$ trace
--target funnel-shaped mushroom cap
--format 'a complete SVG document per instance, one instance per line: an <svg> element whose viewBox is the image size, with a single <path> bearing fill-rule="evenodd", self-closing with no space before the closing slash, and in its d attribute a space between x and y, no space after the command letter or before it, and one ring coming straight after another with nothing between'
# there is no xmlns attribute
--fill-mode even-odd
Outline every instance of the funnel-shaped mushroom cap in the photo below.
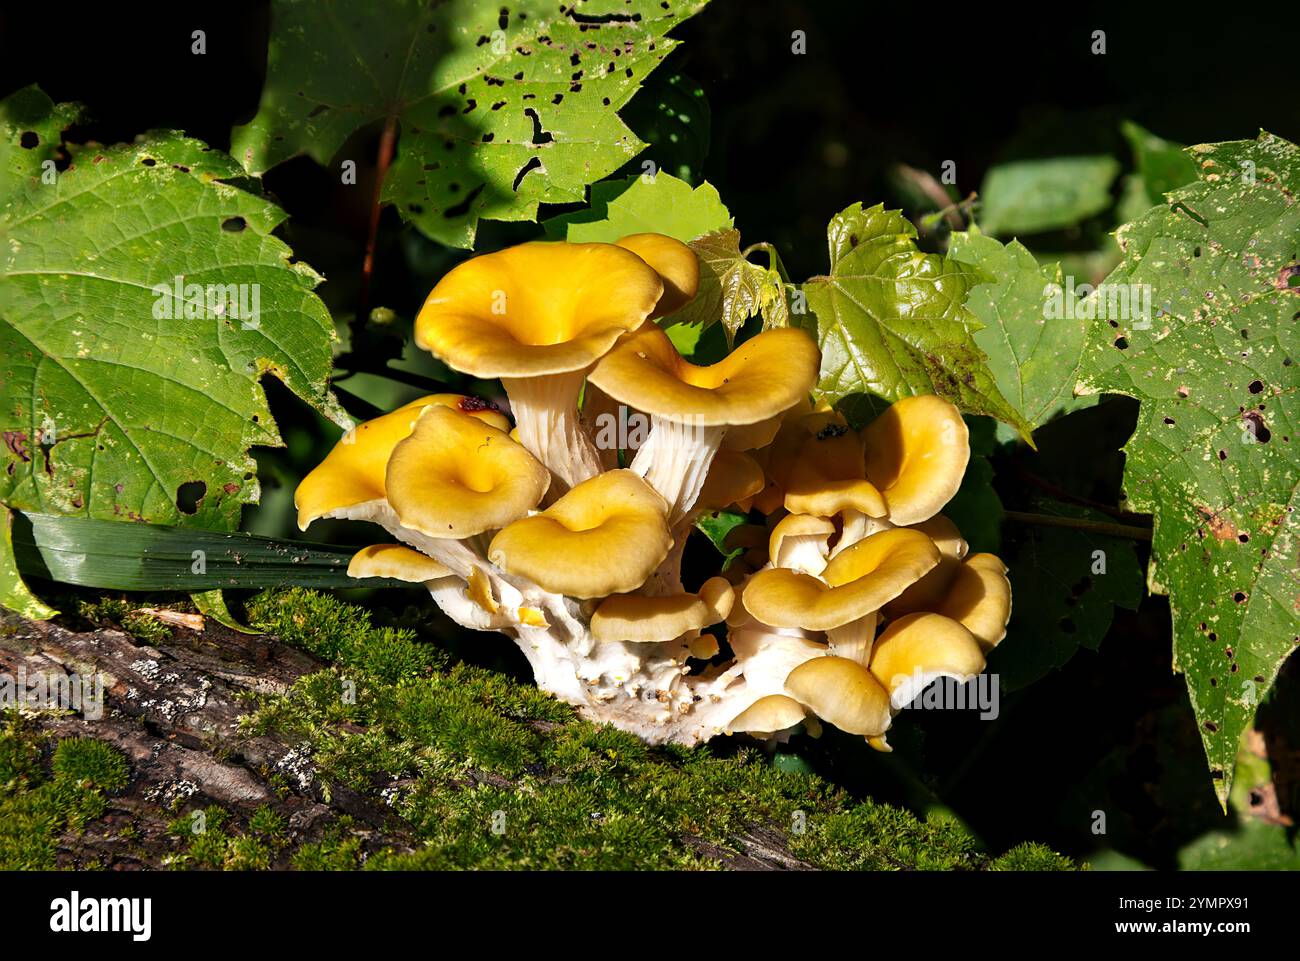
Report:
<svg viewBox="0 0 1300 961"><path fill-rule="evenodd" d="M547 591L579 598L600 597L637 590L666 557L673 543L666 521L667 507L662 497L633 472L623 469L603 473L573 488L542 513L515 521L496 535L489 548L489 560L510 573L530 579Z"/></svg>
<svg viewBox="0 0 1300 961"><path fill-rule="evenodd" d="M415 342L455 369L481 378L538 376L584 369L604 354L622 334L639 326L652 313L664 289L657 272L632 251L614 245L532 242L472 258L447 273L428 296L415 322Z"/></svg>
<svg viewBox="0 0 1300 961"><path fill-rule="evenodd" d="M734 503L743 502L758 493L764 485L764 477L762 469L752 457L739 451L721 450L714 457L710 465L708 474L694 505L696 509L705 512L720 510Z"/></svg>
<svg viewBox="0 0 1300 961"><path fill-rule="evenodd" d="M942 602L936 609L937 613L958 621L974 635L985 652L992 649L1004 638L1011 611L1012 599L1010 583L1005 573L1006 568L996 556L989 554L975 554L959 567Z"/></svg>
<svg viewBox="0 0 1300 961"><path fill-rule="evenodd" d="M866 474L883 494L890 521L900 526L915 524L937 514L956 493L962 481L970 455L968 430L956 406L932 394L905 398L893 404L863 431L866 450Z"/></svg>
<svg viewBox="0 0 1300 961"><path fill-rule="evenodd" d="M897 528L871 535L833 558L822 573L825 582L809 575L779 568L760 571L750 580L743 593L743 605L756 620L775 627L827 631L841 626L880 609L939 563L939 550L928 537L919 531Z"/></svg>
<svg viewBox="0 0 1300 961"><path fill-rule="evenodd" d="M419 583L455 575L453 571L434 559L405 546L396 544L380 544L368 546L357 552L349 562L348 575L355 578L384 578Z"/></svg>
<svg viewBox="0 0 1300 961"><path fill-rule="evenodd" d="M866 478L862 439L846 427L832 424L825 427L802 445L787 477L784 506L793 513L830 516L851 508L874 518L883 517L886 512L885 502L879 490Z"/></svg>
<svg viewBox="0 0 1300 961"><path fill-rule="evenodd" d="M919 611L936 611L946 595L962 561L966 557L969 547L956 525L944 515L938 514L928 520L912 526L929 536L940 550L941 558L939 565L886 607L886 612L891 618Z"/></svg>
<svg viewBox="0 0 1300 961"><path fill-rule="evenodd" d="M588 379L612 397L636 409L674 422L708 426L745 425L764 420L795 405L813 387L821 360L818 348L806 332L791 327L765 331L742 344L720 362L709 366L696 366L683 359L665 333L655 324L647 324L625 338L596 365Z"/></svg>
<svg viewBox="0 0 1300 961"><path fill-rule="evenodd" d="M742 712L727 725L727 733L750 733L758 735L768 735L783 731L803 722L806 716L806 710L799 702L787 696L779 694L762 696Z"/></svg>
<svg viewBox="0 0 1300 961"><path fill-rule="evenodd" d="M842 416L833 411L814 411L808 398L801 398L801 402L781 415L779 428L770 443L753 455L765 472L767 482L763 491L755 497L754 506L762 512L769 514L782 507L789 474L796 462L802 445L809 439L829 426L848 428Z"/></svg>
<svg viewBox="0 0 1300 961"><path fill-rule="evenodd" d="M538 504L550 483L550 472L525 449L500 430L451 409L434 406L423 410L410 436L396 445L388 463L386 474L387 497L402 526L432 537L461 539L502 527L521 517Z"/></svg>
<svg viewBox="0 0 1300 961"><path fill-rule="evenodd" d="M691 248L674 238L655 233L640 233L622 237L616 244L635 253L658 273L665 289L649 319L655 319L675 313L694 298L699 286L699 259Z"/></svg>
<svg viewBox="0 0 1300 961"><path fill-rule="evenodd" d="M889 694L866 668L854 661L830 656L810 659L793 670L785 681L786 692L814 712L818 717L849 733L870 737L881 735L889 728L892 720Z"/></svg>
<svg viewBox="0 0 1300 961"><path fill-rule="evenodd" d="M386 495L386 467L394 448L409 435L422 410L430 406L444 407L461 412L491 427L502 430L509 430L509 422L501 413L477 398L454 394L439 394L427 396L411 402L394 411L359 425L344 435L322 462L305 477L295 492L299 529L305 529L315 519L328 516L345 516L348 510L372 501L383 500Z"/></svg>
<svg viewBox="0 0 1300 961"><path fill-rule="evenodd" d="M769 557L774 567L791 569L819 575L824 569L829 551L829 540L836 530L834 523L827 518L803 514L790 514L777 523L772 530L769 540Z"/></svg>
<svg viewBox="0 0 1300 961"><path fill-rule="evenodd" d="M714 577L705 582L698 593L650 596L623 594L608 597L597 607L590 620L592 636L598 641L662 642L671 640L691 631L697 631L724 620L730 612L734 598L734 590L724 578Z"/></svg>
<svg viewBox="0 0 1300 961"><path fill-rule="evenodd" d="M900 708L908 703L932 680L941 676L949 676L964 680L983 672L985 660L978 641L964 626L949 618L935 613L914 613L902 617L892 623L876 640L870 663L871 673L889 690L895 706Z"/></svg>

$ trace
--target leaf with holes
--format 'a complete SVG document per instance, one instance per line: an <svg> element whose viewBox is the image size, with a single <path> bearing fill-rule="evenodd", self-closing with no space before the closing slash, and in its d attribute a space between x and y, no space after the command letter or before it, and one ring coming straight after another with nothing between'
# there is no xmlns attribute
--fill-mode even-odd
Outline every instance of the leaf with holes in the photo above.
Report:
<svg viewBox="0 0 1300 961"><path fill-rule="evenodd" d="M1124 393L1141 401L1140 417L1126 452L1125 484L1130 508L1154 513L1153 559L1147 578L1152 591L1169 594L1174 623L1174 666L1185 674L1219 800L1228 797L1238 740L1286 657L1300 644L1300 475L1296 359L1300 349L1300 148L1265 132L1258 139L1191 147L1199 181L1170 193L1168 202L1118 232L1126 256L1106 285L1151 286L1159 314L1149 322L1110 316L1092 322L1081 368L1080 390Z"/></svg>
<svg viewBox="0 0 1300 961"><path fill-rule="evenodd" d="M985 281L971 288L965 305L983 326L974 331L974 341L985 353L999 388L1035 429L1057 414L1091 403L1072 396L1087 323L1065 301L1070 295L1058 265L1041 267L1027 248L1014 240L1004 246L994 239L974 231L953 233L948 254L951 259L975 268Z"/></svg>
<svg viewBox="0 0 1300 961"><path fill-rule="evenodd" d="M0 214L0 428L5 442L0 501L11 507L60 514L234 528L244 504L256 501L260 492L249 447L280 443L259 379L267 371L339 424L349 422L328 392L333 323L314 289L320 278L271 233L286 215L267 200L233 184L245 174L230 157L176 134L157 133L114 148L68 145L69 169L46 178L41 155L72 115L31 89L14 96L26 101L17 113L8 100L3 109L9 163L32 129L42 131L42 142L20 176L6 179Z"/></svg>
<svg viewBox="0 0 1300 961"><path fill-rule="evenodd" d="M617 114L676 43L667 31L702 9L706 0L577 0L569 6L550 0L520 0L499 4L462 0L431 4L414 0L381 0L367 4L281 0L273 6L268 75L257 116L232 133L232 151L255 174L304 152L323 164L331 164L355 132L379 121L400 130L396 156L384 180L382 197L427 235L451 246L472 247L478 220L535 221L539 204L582 202L587 186L615 171L645 147Z"/></svg>
<svg viewBox="0 0 1300 961"><path fill-rule="evenodd" d="M814 329L822 351L821 377L815 392L832 403L859 393L871 393L889 402L915 394L933 393L947 398L966 413L989 415L1012 426L1028 439L1031 425L1000 392L986 355L973 338L980 325L964 306L970 290L981 278L972 268L940 255L924 253L917 247L915 228L898 212L855 204L833 218L828 229L830 275L812 278L799 289L806 300L806 317L796 296L795 321Z"/></svg>

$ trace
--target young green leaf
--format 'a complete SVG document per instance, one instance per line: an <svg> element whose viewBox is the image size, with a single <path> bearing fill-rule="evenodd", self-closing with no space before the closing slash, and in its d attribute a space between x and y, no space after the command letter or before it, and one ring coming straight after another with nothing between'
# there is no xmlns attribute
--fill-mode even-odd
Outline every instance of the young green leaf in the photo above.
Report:
<svg viewBox="0 0 1300 961"><path fill-rule="evenodd" d="M1072 393L1085 336L1086 321L1073 310L1059 265L1040 267L1031 253L1015 239L1005 245L976 231L953 233L948 255L952 259L975 268L986 281L972 287L965 304L983 326L973 332L975 343L984 351L1000 390L1035 429L1056 415L1093 402L1074 398Z"/></svg>
<svg viewBox="0 0 1300 961"><path fill-rule="evenodd" d="M986 355L973 338L979 324L964 306L968 293L981 277L971 268L943 256L921 252L915 243L916 231L899 212L855 204L832 219L828 232L831 274L813 278L801 286L810 318L802 319L796 305L795 320L813 327L822 350L821 378L815 392L832 403L857 393L872 393L890 402L914 394L933 393L947 398L968 414L987 414L1012 426L1028 439L1032 427L1000 391Z"/></svg>
<svg viewBox="0 0 1300 961"><path fill-rule="evenodd" d="M716 189L706 182L693 189L688 182L660 172L654 177L636 176L623 180L607 181L592 186L589 207L546 220L544 226L548 237L576 243L597 242L612 243L629 234L648 232L660 233L686 243L713 232L731 229L733 222Z"/></svg>
<svg viewBox="0 0 1300 961"><path fill-rule="evenodd" d="M1169 594L1174 623L1174 666L1185 674L1219 800L1227 799L1239 738L1286 657L1300 644L1300 514L1296 359L1300 352L1300 268L1296 247L1300 231L1300 148L1265 132L1257 139L1191 147L1199 181L1171 193L1167 202L1118 232L1126 259L1107 280L1107 285L1151 285L1159 315L1149 322L1114 317L1092 322L1080 372L1080 390L1120 392L1141 400L1140 418L1126 449L1125 481L1130 508L1154 513L1153 558L1148 580L1153 591Z"/></svg>
<svg viewBox="0 0 1300 961"><path fill-rule="evenodd" d="M313 289L320 278L271 233L286 216L271 202L234 184L244 173L230 157L175 133L156 133L117 147L67 145L72 163L61 173L35 159L19 177L7 178L0 218L0 426L5 442L0 501L13 508L123 520L141 520L233 529L244 506L260 494L249 447L280 443L259 378L269 371L325 415L344 425L350 421L328 392L333 324ZM41 130L42 145L58 143L57 130L72 114L29 87L4 103L4 137L12 159L30 129Z"/></svg>
<svg viewBox="0 0 1300 961"><path fill-rule="evenodd" d="M1163 139L1131 121L1125 121L1121 126L1121 131L1133 150L1136 181L1149 207L1163 203L1166 194L1197 179L1197 167L1187 152L1184 145Z"/></svg>
<svg viewBox="0 0 1300 961"><path fill-rule="evenodd" d="M1080 156L1011 162L990 168L980 190L981 205L978 220L982 229L989 234L1027 234L1068 227L1104 210L1111 204L1110 187L1120 169L1118 161L1108 156Z"/></svg>
<svg viewBox="0 0 1300 961"><path fill-rule="evenodd" d="M535 220L539 203L581 202L587 186L618 169L645 147L617 114L676 43L666 32L704 7L705 0L684 0L667 6L653 0L579 0L567 6L547 0L518 0L506 6L466 0L430 4L413 0L381 0L366 4L280 0L273 7L268 74L258 115L232 133L232 152L255 174L304 152L324 165L358 159L338 156L350 136L370 124L382 121L400 128L397 155L385 178L382 197L429 237L452 246L472 247L479 219L514 221Z"/></svg>

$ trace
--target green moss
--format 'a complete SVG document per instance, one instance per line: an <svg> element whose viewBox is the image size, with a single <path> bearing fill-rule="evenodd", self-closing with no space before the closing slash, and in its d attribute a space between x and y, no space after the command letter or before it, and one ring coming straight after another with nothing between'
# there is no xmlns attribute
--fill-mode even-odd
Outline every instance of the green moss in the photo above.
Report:
<svg viewBox="0 0 1300 961"><path fill-rule="evenodd" d="M1011 871L1052 871L1073 870L1075 866L1070 860L1039 843L1025 842L1011 849L996 859L991 866L992 870Z"/></svg>
<svg viewBox="0 0 1300 961"><path fill-rule="evenodd" d="M160 643L172 637L171 629L153 616L140 612L135 605L121 598L105 597L94 600L78 600L76 604L77 614L97 627L110 626L120 628L138 641L146 643Z"/></svg>
<svg viewBox="0 0 1300 961"><path fill-rule="evenodd" d="M46 744L32 723L13 712L5 712L0 727L0 830L0 870L47 870L56 866L57 841L65 831L82 831L86 824L102 816L106 807L105 793L122 789L128 780L128 770L124 756L110 745L87 738L64 739L54 748L49 769L45 767Z"/></svg>

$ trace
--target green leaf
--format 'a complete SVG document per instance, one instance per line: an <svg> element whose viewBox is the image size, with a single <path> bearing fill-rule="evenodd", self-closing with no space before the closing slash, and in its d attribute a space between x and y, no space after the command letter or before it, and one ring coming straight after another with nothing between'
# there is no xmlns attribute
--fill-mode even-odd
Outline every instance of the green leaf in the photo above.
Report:
<svg viewBox="0 0 1300 961"><path fill-rule="evenodd" d="M728 534L734 529L745 524L747 520L746 515L733 511L721 511L700 516L695 523L696 528L701 531L724 557L723 570L727 567L734 558L744 553L744 548L728 548L725 543Z"/></svg>
<svg viewBox="0 0 1300 961"><path fill-rule="evenodd" d="M965 304L983 326L974 332L974 341L984 352L1000 390L1035 429L1056 415L1094 402L1075 399L1072 394L1087 325L1083 318L1066 316L1067 310L1052 311L1053 305L1063 308L1069 292L1059 265L1040 267L1031 253L1015 239L1006 245L974 231L952 233L948 257L975 268L986 281L972 288Z"/></svg>
<svg viewBox="0 0 1300 961"><path fill-rule="evenodd" d="M1104 210L1111 204L1110 187L1120 169L1119 161L1107 156L1077 156L1013 162L997 165L989 170L979 192L981 199L979 222L982 229L989 234L1027 234L1068 227Z"/></svg>
<svg viewBox="0 0 1300 961"><path fill-rule="evenodd" d="M1075 529L1018 525L1008 537L1005 555L1015 596L1007 637L990 657L990 671L998 674L1006 691L1023 688L1065 665L1081 647L1096 651L1111 626L1116 605L1135 611L1143 595L1143 583L1134 541ZM1090 509L1044 500L1034 504L1035 512L1102 521L1110 519Z"/></svg>
<svg viewBox="0 0 1300 961"><path fill-rule="evenodd" d="M259 632L240 623L228 607L222 589L195 592L190 595L192 602L198 612L239 633L254 634Z"/></svg>
<svg viewBox="0 0 1300 961"><path fill-rule="evenodd" d="M1121 126L1121 131L1133 150L1135 166L1135 180L1148 207L1162 204L1166 195L1177 188L1194 182L1197 178L1197 168L1184 145L1163 139L1131 121L1125 121Z"/></svg>
<svg viewBox="0 0 1300 961"><path fill-rule="evenodd" d="M971 268L944 257L918 250L915 230L899 212L855 204L832 219L828 232L831 274L811 279L800 288L811 316L801 324L814 327L822 352L821 377L815 393L831 403L858 393L870 393L891 402L909 395L931 393L946 397L967 414L986 414L1011 425L1028 439L1032 427L1000 392L987 358L972 336L979 325L963 305L979 277Z"/></svg>
<svg viewBox="0 0 1300 961"><path fill-rule="evenodd" d="M544 225L548 237L573 242L595 242L612 243L629 234L648 232L664 234L686 243L716 231L730 229L733 222L716 189L706 182L693 189L688 183L669 174L659 173L655 177L635 176L624 180L599 183L592 187L590 207L547 220Z"/></svg>
<svg viewBox="0 0 1300 961"><path fill-rule="evenodd" d="M708 234L690 242L700 261L700 283L697 295L693 301L672 317L673 321L705 327L720 320L730 342L749 318L761 313L765 328L789 326L790 311L783 280L778 270L750 262L740 250L740 232L732 229Z"/></svg>
<svg viewBox="0 0 1300 961"><path fill-rule="evenodd" d="M0 530L0 605L33 620L45 620L57 615L58 611L46 605L33 595L21 578L12 542L13 512L0 508L3 518L2 530Z"/></svg>
<svg viewBox="0 0 1300 961"><path fill-rule="evenodd" d="M1126 447L1125 485L1130 508L1154 513L1153 557L1147 580L1153 592L1169 593L1174 625L1174 663L1185 676L1220 801L1226 802L1239 738L1286 657L1300 644L1300 570L1297 566L1300 468L1295 360L1300 351L1300 269L1296 245L1300 230L1300 149L1284 140L1263 132L1258 139L1193 147L1199 182L1172 192L1167 203L1118 231L1126 259L1106 281L1111 285L1151 285L1160 314L1147 324L1114 318L1092 322L1080 372L1080 390L1124 393L1142 402L1137 426Z"/></svg>
<svg viewBox="0 0 1300 961"><path fill-rule="evenodd" d="M119 147L68 146L72 165L47 183L39 169L12 182L0 213L0 430L5 442L0 502L24 510L224 528L236 527L243 504L257 501L259 488L249 447L281 443L259 379L267 371L340 425L350 422L328 392L333 324L313 289L320 278L271 233L286 215L267 200L234 184L244 173L228 156L178 134L156 133ZM71 115L44 99L45 131ZM7 122L5 142L22 144L22 126ZM29 114L34 96L30 90L19 93Z"/></svg>
<svg viewBox="0 0 1300 961"><path fill-rule="evenodd" d="M359 580L346 575L352 551L316 544L259 537L248 534L140 523L126 524L88 518L26 513L14 525L14 552L24 573L64 583L109 590L138 591L187 591L195 594L223 589L294 586L322 588L410 586L384 579Z"/></svg>
<svg viewBox="0 0 1300 961"><path fill-rule="evenodd" d="M429 237L452 246L472 247L479 220L535 221L539 204L581 202L587 186L618 169L645 147L617 114L676 43L666 32L704 7L705 0L686 0L666 6L655 0L576 0L568 6L548 0L520 0L504 5L465 0L429 4L415 0L379 0L366 4L280 0L273 7L267 78L258 115L232 133L232 150L254 174L302 152L328 166L357 131L378 121L401 128L396 157L384 180L382 197Z"/></svg>

